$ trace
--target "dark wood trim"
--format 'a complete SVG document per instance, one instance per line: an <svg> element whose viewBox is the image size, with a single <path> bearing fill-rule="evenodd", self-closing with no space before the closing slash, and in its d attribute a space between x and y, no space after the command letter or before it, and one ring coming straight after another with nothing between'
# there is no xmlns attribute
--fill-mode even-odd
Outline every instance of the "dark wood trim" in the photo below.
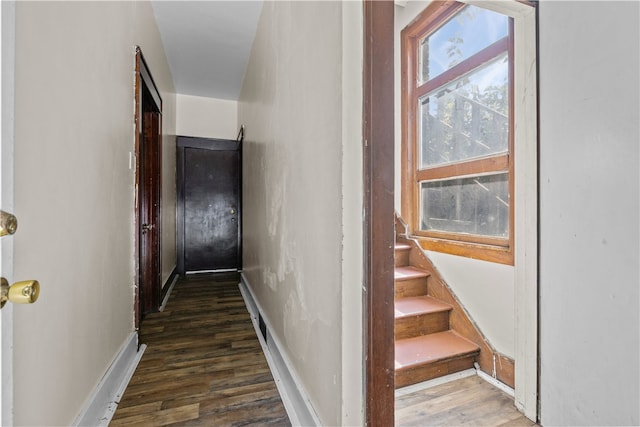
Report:
<svg viewBox="0 0 640 427"><path fill-rule="evenodd" d="M363 156L364 184L364 288L363 312L364 320L365 410L365 425L370 426L392 426L394 422L394 297L393 289L394 273L394 135L394 67L393 63L394 35L394 3L390 1L364 0L364 46L363 135L364 139Z"/></svg>
<svg viewBox="0 0 640 427"><path fill-rule="evenodd" d="M185 160L184 155L184 147L180 147L182 136L177 136L176 139L176 213L176 247L177 251L176 255L177 259L177 264L176 268L179 275L185 275L184 258L184 237L180 238L185 235L184 207L184 203L179 202L185 198L184 190L184 186L180 184L185 182L185 171L184 164Z"/></svg>
<svg viewBox="0 0 640 427"><path fill-rule="evenodd" d="M243 156L244 134L244 124L241 129L243 137L237 140L238 145L237 149L239 153L239 157L238 188L238 201L239 199L238 211L239 215L237 220L238 226L238 272L242 271L243 265L243 248L242 244L243 228L243 217L244 213L243 204Z"/></svg>
<svg viewBox="0 0 640 427"><path fill-rule="evenodd" d="M135 174L134 231L135 247L134 251L136 282L134 297L134 323L137 330L145 313L157 310L161 302L162 270L161 260L162 192L162 101L157 87L152 77L140 48L136 46L135 55L135 104L134 108L135 138ZM144 292L145 298L141 299L140 295L143 290L141 261L142 253L140 249L141 241L141 230L140 215L148 206L152 198L156 204L153 208L154 215L153 228L154 237L152 241L157 263L157 278L154 274L153 283ZM151 187L155 195L147 194L143 191L142 168L150 165L143 165L142 144L145 131L144 118L145 113L150 121L149 128L154 128L157 133L153 139L153 165L149 170L155 178ZM144 102L144 96L150 96L153 110L145 111Z"/></svg>
<svg viewBox="0 0 640 427"><path fill-rule="evenodd" d="M140 255L139 244L139 193L137 189L140 187L140 179L139 172L140 163L139 159L141 126L142 122L141 116L142 92L142 83L140 73L141 62L140 60L141 52L139 48L135 49L135 78L134 125L135 129L134 134L134 149L136 154L135 163L135 176L134 180L135 184L134 205L134 261L135 268L134 301L134 328L139 331L141 317L139 287L139 280L140 272L139 259Z"/></svg>

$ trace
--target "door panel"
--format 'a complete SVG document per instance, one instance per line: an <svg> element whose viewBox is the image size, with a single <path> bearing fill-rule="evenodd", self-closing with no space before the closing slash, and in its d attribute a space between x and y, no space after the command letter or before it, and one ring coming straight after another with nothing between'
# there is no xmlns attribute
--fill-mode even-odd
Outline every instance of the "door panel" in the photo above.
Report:
<svg viewBox="0 0 640 427"><path fill-rule="evenodd" d="M159 219L160 195L160 149L159 145L160 123L160 114L155 111L144 111L143 116L143 136L140 147L141 165L140 174L141 178L140 185L139 235L140 249L140 301L143 315L157 310L160 300L161 281L160 276L160 240L159 235L160 223Z"/></svg>
<svg viewBox="0 0 640 427"><path fill-rule="evenodd" d="M234 270L240 268L240 175L241 153L238 145L235 141L221 140L199 140L197 144L193 141L185 147L183 137L179 137L179 144L179 170L179 221L179 255L182 259L178 263L179 273L202 271Z"/></svg>

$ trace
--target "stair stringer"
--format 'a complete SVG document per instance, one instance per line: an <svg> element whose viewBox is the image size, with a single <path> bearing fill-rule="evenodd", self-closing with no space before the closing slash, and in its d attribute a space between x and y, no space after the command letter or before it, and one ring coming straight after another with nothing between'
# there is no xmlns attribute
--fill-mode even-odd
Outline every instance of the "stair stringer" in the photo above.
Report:
<svg viewBox="0 0 640 427"><path fill-rule="evenodd" d="M466 309L446 282L428 256L416 240L407 236L405 227L405 233L398 232L398 223L406 227L402 219L396 216L396 237L397 242L411 245L410 256L410 265L422 269L431 273L428 279L428 295L432 296L453 306L450 316L450 327L460 335L476 344L481 349L477 359L480 369L487 374L512 388L515 388L514 373L515 364L514 360L496 351L478 327Z"/></svg>

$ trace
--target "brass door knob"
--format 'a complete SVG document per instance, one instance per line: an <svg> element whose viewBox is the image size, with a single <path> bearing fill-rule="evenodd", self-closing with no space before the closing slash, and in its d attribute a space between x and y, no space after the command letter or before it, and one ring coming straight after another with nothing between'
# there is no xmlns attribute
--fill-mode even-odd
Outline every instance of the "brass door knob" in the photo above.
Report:
<svg viewBox="0 0 640 427"><path fill-rule="evenodd" d="M4 306L8 300L16 304L29 304L33 303L39 298L40 286L38 280L30 280L17 282L10 286L5 278L0 278L0 308L4 307Z"/></svg>
<svg viewBox="0 0 640 427"><path fill-rule="evenodd" d="M11 235L15 233L17 229L17 219L14 215L4 211L0 211L0 237L8 235Z"/></svg>

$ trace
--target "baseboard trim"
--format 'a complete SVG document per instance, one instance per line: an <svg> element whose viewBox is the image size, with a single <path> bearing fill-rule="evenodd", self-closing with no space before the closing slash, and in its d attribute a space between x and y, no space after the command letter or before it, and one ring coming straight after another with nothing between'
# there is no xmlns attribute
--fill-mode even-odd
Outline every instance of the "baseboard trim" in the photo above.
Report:
<svg viewBox="0 0 640 427"><path fill-rule="evenodd" d="M174 268L167 281L163 287L162 292L162 302L160 308L159 306L159 311L163 311L167 303L173 289L176 283L178 278L177 267Z"/></svg>
<svg viewBox="0 0 640 427"><path fill-rule="evenodd" d="M398 398L413 393L435 387L447 383L472 376L477 376L476 368L470 368L465 370L457 372L440 377L415 384L406 386L395 390L395 397Z"/></svg>
<svg viewBox="0 0 640 427"><path fill-rule="evenodd" d="M493 377L482 371L476 363L476 367L477 375L484 380L499 389L506 393L513 398L515 397L515 390L508 385Z"/></svg>
<svg viewBox="0 0 640 427"><path fill-rule="evenodd" d="M138 337L137 332L132 332L123 345L112 363L85 403L82 409L72 424L74 426L108 426L108 425L127 386L147 346L142 344L138 350Z"/></svg>
<svg viewBox="0 0 640 427"><path fill-rule="evenodd" d="M301 383L297 374L288 360L286 354L282 352L282 346L278 339L270 333L270 324L259 304L255 299L245 275L242 272L239 287L244 299L254 327L288 415L293 426L318 426L322 425L304 388Z"/></svg>

